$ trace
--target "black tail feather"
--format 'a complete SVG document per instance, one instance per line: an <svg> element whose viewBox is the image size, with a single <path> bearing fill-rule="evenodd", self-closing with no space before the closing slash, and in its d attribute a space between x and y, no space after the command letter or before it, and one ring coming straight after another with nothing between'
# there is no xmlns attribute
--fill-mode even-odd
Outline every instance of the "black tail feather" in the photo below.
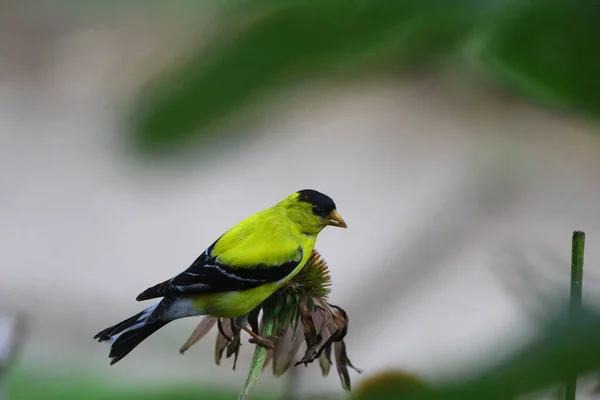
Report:
<svg viewBox="0 0 600 400"><path fill-rule="evenodd" d="M113 335L115 335L123 331L137 323L140 322L139 319L145 311L143 311L117 324L103 330L95 335L94 338L98 340L98 342L109 341Z"/></svg>
<svg viewBox="0 0 600 400"><path fill-rule="evenodd" d="M136 298L137 301L142 301L151 299L165 296L168 285L171 280L167 280L148 288L138 295Z"/></svg>
<svg viewBox="0 0 600 400"><path fill-rule="evenodd" d="M164 306L162 301L154 308L154 312L149 312L150 309L145 310L123 321L100 332L93 337L100 342L112 341L109 356L112 365L119 361L129 353L143 341L170 321L158 318ZM113 338L118 335L116 339Z"/></svg>
<svg viewBox="0 0 600 400"><path fill-rule="evenodd" d="M143 341L155 332L171 321L164 321L160 320L153 323L141 326L141 327L122 333L112 345L109 355L111 359L110 365L112 365L119 361L128 354Z"/></svg>

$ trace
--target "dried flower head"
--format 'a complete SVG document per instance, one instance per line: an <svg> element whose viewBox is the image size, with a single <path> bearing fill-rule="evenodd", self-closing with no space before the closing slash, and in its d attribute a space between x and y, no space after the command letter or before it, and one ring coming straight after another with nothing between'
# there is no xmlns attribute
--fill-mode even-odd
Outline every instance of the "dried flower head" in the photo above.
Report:
<svg viewBox="0 0 600 400"><path fill-rule="evenodd" d="M274 348L268 350L262 349L265 353L259 371L272 362L274 375L282 376L292 365L309 364L318 359L324 377L328 376L332 363L331 356L333 351L336 366L343 388L349 392L351 387L348 366L359 372L363 372L353 366L347 355L344 339L348 331L348 316L342 308L326 302L331 290L331 280L326 262L315 249L304 268L293 278L264 302L248 316L248 321L254 333L263 336L270 336L275 332ZM216 341L215 354L215 362L219 365L224 353L227 358L234 356L234 370L241 343L239 329L235 329L234 319L219 319L206 316L200 322L190 337L180 350L182 354L191 346L207 334L216 323L219 329ZM295 363L296 356L304 340L307 348L302 358Z"/></svg>
<svg viewBox="0 0 600 400"><path fill-rule="evenodd" d="M413 392L427 387L426 383L416 376L403 370L386 370L363 380L353 392L351 398L352 400L365 399L376 399L384 397L392 393L396 396L402 396L407 395Z"/></svg>

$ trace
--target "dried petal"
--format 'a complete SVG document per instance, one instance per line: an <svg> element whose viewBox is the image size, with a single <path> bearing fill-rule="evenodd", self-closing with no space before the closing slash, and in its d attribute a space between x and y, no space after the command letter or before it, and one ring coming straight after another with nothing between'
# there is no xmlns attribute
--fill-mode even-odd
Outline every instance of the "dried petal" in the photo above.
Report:
<svg viewBox="0 0 600 400"><path fill-rule="evenodd" d="M266 369L270 362L273 358L273 353L274 353L273 349L268 349L267 352L264 364L262 370L263 371Z"/></svg>
<svg viewBox="0 0 600 400"><path fill-rule="evenodd" d="M180 349L180 353L182 354L190 348L194 344L203 338L210 330L216 323L217 319L209 316L204 316L191 335Z"/></svg>
<svg viewBox="0 0 600 400"><path fill-rule="evenodd" d="M331 346L328 346L324 351L319 358L319 362L322 372L323 377L327 377L330 371L331 363Z"/></svg>
<svg viewBox="0 0 600 400"><path fill-rule="evenodd" d="M326 317L325 312L323 308L319 306L316 306L312 313L313 322L317 331L322 335L323 331L326 330L326 326L325 319ZM318 301L314 303L318 304Z"/></svg>
<svg viewBox="0 0 600 400"><path fill-rule="evenodd" d="M316 325L320 327L319 330L323 340L326 344L331 336L330 331L325 320L325 311L322 309L317 309L313 314L313 319ZM331 345L327 346L322 346L318 353L319 355L319 362L322 374L325 378L329 374L331 365Z"/></svg>
<svg viewBox="0 0 600 400"><path fill-rule="evenodd" d="M226 319L222 322L219 318L218 322L219 332L221 332L217 336L215 350L215 363L219 366L224 351L227 347L230 341L232 340L233 332L231 328L231 319Z"/></svg>
<svg viewBox="0 0 600 400"><path fill-rule="evenodd" d="M279 336L275 343L275 348L273 354L273 371L274 375L279 376L283 375L290 367L303 341L303 337L300 333L296 334L290 326L282 336Z"/></svg>
<svg viewBox="0 0 600 400"><path fill-rule="evenodd" d="M234 319L229 319L230 323L230 327L232 332L232 339L227 346L226 358L230 358L233 354L234 356L233 370L236 370L237 361L241 344L241 331L236 325Z"/></svg>
<svg viewBox="0 0 600 400"><path fill-rule="evenodd" d="M302 359L294 365L298 365L304 363L306 365L314 360L322 339L317 333L315 327L312 315L308 309L305 302L301 302L299 309L301 320L301 322L307 347L306 353Z"/></svg>
<svg viewBox="0 0 600 400"><path fill-rule="evenodd" d="M334 315L335 309L333 309L331 304L327 303L324 299L315 298L314 300L317 308L313 311L313 315L316 324L320 322L320 330L323 331L327 329L331 332L335 332L338 330L334 322Z"/></svg>
<svg viewBox="0 0 600 400"><path fill-rule="evenodd" d="M334 305L330 305L329 312L330 310L331 319L323 321L327 323L327 327L331 333L331 337L325 338L325 342L315 355L313 360L320 357L323 351L331 347L334 343L342 341L347 333L348 320L347 315L344 310L337 306Z"/></svg>
<svg viewBox="0 0 600 400"><path fill-rule="evenodd" d="M341 341L346 336L348 329L349 320L347 314L343 309L338 306L330 304L332 310L334 322L336 326L336 341Z"/></svg>
<svg viewBox="0 0 600 400"><path fill-rule="evenodd" d="M295 365L303 363L306 365L321 357L323 351L331 347L334 342L341 341L347 333L347 316L344 310L336 306L323 302L319 302L318 309L313 314L313 316L323 320L321 324L321 331L323 335L319 334L320 340L316 346L309 346L302 360ZM318 345L324 341L326 342L319 347Z"/></svg>
<svg viewBox="0 0 600 400"><path fill-rule="evenodd" d="M340 379L343 389L349 392L351 389L351 383L348 371L348 366L352 368L360 374L363 371L353 366L347 355L345 343L343 341L339 341L334 343L334 351L336 362L336 366Z"/></svg>
<svg viewBox="0 0 600 400"><path fill-rule="evenodd" d="M231 341L232 339L233 332L231 331L231 327L232 325L230 320L226 320L229 325L229 329L228 327L226 331L223 326L223 322L219 317L217 323L217 324L219 332L227 341Z"/></svg>
<svg viewBox="0 0 600 400"><path fill-rule="evenodd" d="M238 331L239 332L234 332L234 336L232 340L227 346L226 358L230 358L233 354L234 356L233 370L235 370L241 345L241 343L240 332Z"/></svg>

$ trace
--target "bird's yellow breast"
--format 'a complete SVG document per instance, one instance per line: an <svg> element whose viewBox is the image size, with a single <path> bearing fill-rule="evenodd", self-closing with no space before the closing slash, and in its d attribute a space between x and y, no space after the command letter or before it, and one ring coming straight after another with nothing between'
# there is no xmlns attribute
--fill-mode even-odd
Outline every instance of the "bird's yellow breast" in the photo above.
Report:
<svg viewBox="0 0 600 400"><path fill-rule="evenodd" d="M198 296L194 298L194 306L197 308L214 317L229 318L239 317L248 313L257 307L278 288L273 284L268 284L259 287L243 291L237 291L218 293Z"/></svg>

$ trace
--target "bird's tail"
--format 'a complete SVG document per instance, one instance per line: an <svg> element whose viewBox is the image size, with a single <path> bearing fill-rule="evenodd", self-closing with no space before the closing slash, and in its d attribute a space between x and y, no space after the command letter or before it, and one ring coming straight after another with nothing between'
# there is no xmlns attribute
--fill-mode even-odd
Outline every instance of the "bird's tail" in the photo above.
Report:
<svg viewBox="0 0 600 400"><path fill-rule="evenodd" d="M164 299L143 311L123 321L100 332L93 337L100 342L108 341L111 345L109 356L111 360L110 364L113 365L124 357L143 341L155 332L170 322L170 320L160 319L161 309L166 306Z"/></svg>

